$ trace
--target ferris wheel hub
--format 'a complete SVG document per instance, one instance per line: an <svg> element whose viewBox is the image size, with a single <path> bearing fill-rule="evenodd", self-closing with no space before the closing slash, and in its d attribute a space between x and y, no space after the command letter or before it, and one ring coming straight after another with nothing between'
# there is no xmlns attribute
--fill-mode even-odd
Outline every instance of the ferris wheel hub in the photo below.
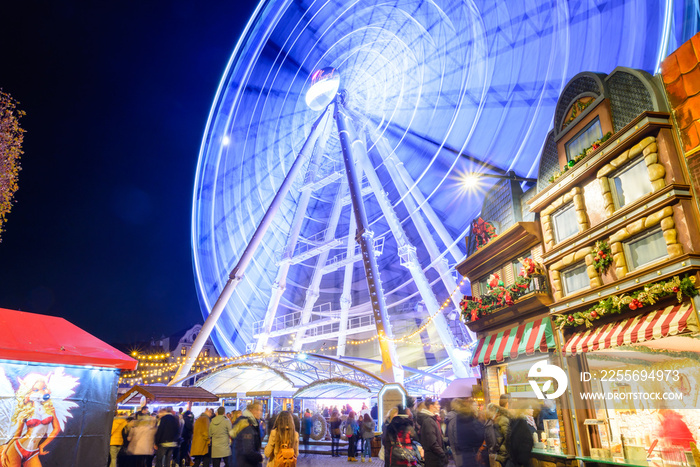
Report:
<svg viewBox="0 0 700 467"><path fill-rule="evenodd" d="M325 109L333 100L338 92L340 85L340 77L338 71L332 67L326 67L314 71L311 76L311 85L307 91L305 98L305 102L309 108L315 111L320 111Z"/></svg>

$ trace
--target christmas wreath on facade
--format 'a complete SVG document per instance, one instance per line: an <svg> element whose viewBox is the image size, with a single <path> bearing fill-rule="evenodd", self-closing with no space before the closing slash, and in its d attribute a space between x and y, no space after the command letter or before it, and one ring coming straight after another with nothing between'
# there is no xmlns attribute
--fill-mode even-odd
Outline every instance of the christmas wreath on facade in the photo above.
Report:
<svg viewBox="0 0 700 467"><path fill-rule="evenodd" d="M585 324L587 328L592 326L594 321L611 314L619 314L629 310L634 310L653 304L666 297L675 295L680 304L684 296L691 298L699 294L695 285L695 276L687 276L681 279L678 275L668 280L647 285L642 289L629 294L624 294L607 298L598 302L598 304L586 310L568 315L560 315L555 318L555 325L561 328L579 326Z"/></svg>
<svg viewBox="0 0 700 467"><path fill-rule="evenodd" d="M605 274L611 265L612 263L613 257L611 249L607 242L601 240L596 242L594 247L591 253L593 256L593 265L596 271L600 275Z"/></svg>
<svg viewBox="0 0 700 467"><path fill-rule="evenodd" d="M527 293L533 276L537 274L544 274L544 268L535 262L530 258L518 258L522 266L521 270L513 285L506 286L498 274L494 274L490 275L487 284L487 292L480 297L474 298L470 296L464 296L460 303L463 321L466 323L478 320L482 316L489 314L500 308L513 305L515 301Z"/></svg>
<svg viewBox="0 0 700 467"><path fill-rule="evenodd" d="M474 236L476 243L476 248L477 250L481 248L487 244L491 239L497 236L495 229L492 223L484 220L484 219L480 217L472 222L472 232Z"/></svg>

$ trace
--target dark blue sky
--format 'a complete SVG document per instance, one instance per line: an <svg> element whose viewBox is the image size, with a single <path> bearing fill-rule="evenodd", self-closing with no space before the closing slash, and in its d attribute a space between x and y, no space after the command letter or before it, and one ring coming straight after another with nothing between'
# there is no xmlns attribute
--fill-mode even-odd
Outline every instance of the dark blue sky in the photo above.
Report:
<svg viewBox="0 0 700 467"><path fill-rule="evenodd" d="M221 75L240 35L255 6L252 0L196 2L187 0L107 2L43 1L23 0L0 3L0 87L15 97L27 114L21 122L26 132L18 192L0 244L0 307L61 316L108 342L125 342L173 332L202 320L194 285L190 241L190 224L192 189L199 146L210 107Z"/></svg>

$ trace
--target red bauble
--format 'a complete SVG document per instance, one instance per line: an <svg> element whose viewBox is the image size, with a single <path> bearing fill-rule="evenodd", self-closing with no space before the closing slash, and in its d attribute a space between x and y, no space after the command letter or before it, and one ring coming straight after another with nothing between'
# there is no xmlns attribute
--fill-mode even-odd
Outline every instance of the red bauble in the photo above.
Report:
<svg viewBox="0 0 700 467"><path fill-rule="evenodd" d="M574 321L574 317L571 315L567 317L567 320L571 323L575 322Z"/></svg>
<svg viewBox="0 0 700 467"><path fill-rule="evenodd" d="M592 319L596 319L598 316L597 312L595 310L591 312L590 315Z"/></svg>

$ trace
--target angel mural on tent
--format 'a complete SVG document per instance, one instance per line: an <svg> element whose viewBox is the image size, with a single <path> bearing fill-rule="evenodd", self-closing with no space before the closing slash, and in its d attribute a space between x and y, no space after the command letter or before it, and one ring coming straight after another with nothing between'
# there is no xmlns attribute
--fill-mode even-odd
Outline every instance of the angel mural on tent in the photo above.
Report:
<svg viewBox="0 0 700 467"><path fill-rule="evenodd" d="M0 467L41 467L40 457L49 453L46 448L64 429L67 419L72 417L69 411L79 405L65 400L74 394L74 389L79 383L78 378L65 374L62 367L46 374L30 373L23 378L17 378L19 386L16 392L0 366L0 444Z"/></svg>

